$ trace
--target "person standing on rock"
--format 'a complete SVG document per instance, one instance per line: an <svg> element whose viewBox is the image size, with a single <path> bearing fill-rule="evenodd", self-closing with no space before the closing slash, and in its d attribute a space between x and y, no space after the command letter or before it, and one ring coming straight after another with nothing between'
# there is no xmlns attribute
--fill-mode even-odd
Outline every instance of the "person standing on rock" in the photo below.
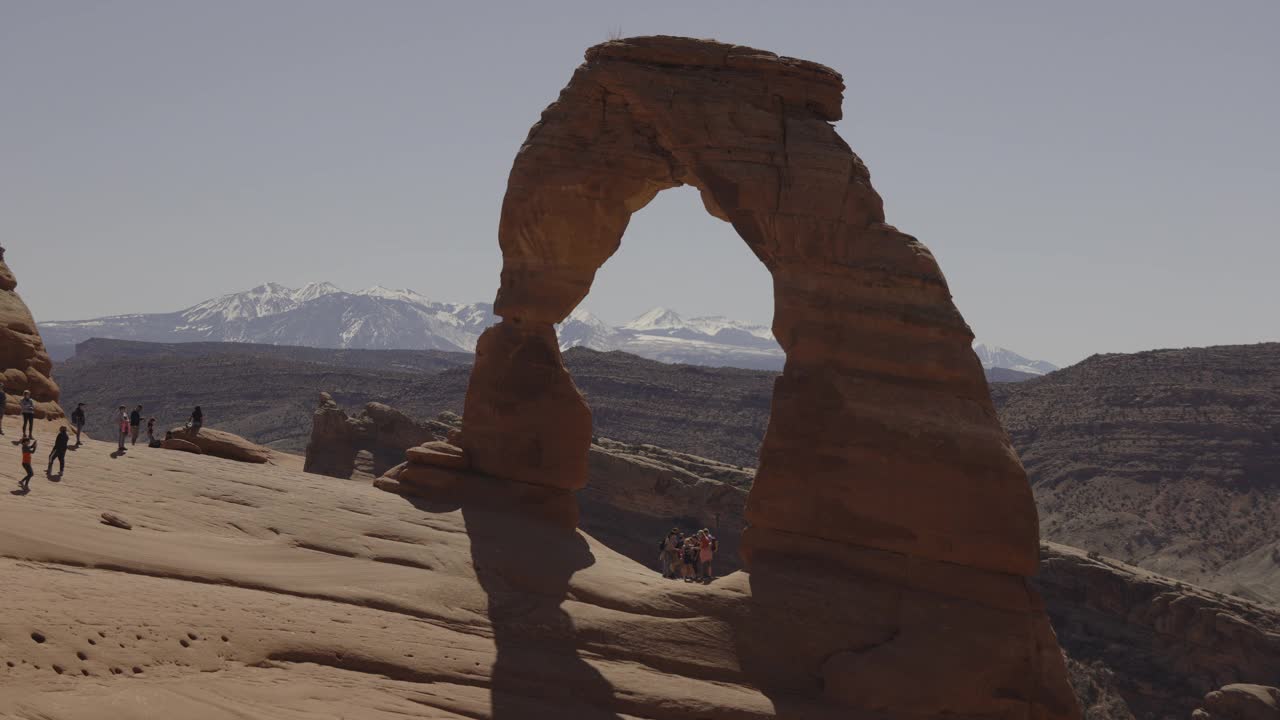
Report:
<svg viewBox="0 0 1280 720"><path fill-rule="evenodd" d="M23 438L34 437L35 404L29 390L23 392L23 397L20 402L20 406L22 417Z"/></svg>
<svg viewBox="0 0 1280 720"><path fill-rule="evenodd" d="M200 406L196 406L192 413L188 424L191 429L193 435L198 434L203 422L203 413Z"/></svg>
<svg viewBox="0 0 1280 720"><path fill-rule="evenodd" d="M678 528L673 528L668 535L666 541L666 552L667 556L665 565L666 571L666 577L673 579L677 577L680 571L680 560L682 540L680 532Z"/></svg>
<svg viewBox="0 0 1280 720"><path fill-rule="evenodd" d="M142 405L136 405L129 415L129 426L132 446L136 446L136 442L139 435L142 418Z"/></svg>
<svg viewBox="0 0 1280 720"><path fill-rule="evenodd" d="M76 436L76 447L80 447L82 443L81 438L82 429L86 422L86 418L84 408L84 403L78 403L71 415L71 420Z"/></svg>
<svg viewBox="0 0 1280 720"><path fill-rule="evenodd" d="M116 420L118 435L118 452L123 453L126 449L125 444L130 428L129 415L126 410L126 406L122 405L118 408Z"/></svg>
<svg viewBox="0 0 1280 720"><path fill-rule="evenodd" d="M68 448L69 436L65 426L61 426L55 439L53 447L49 456L47 474L51 475L54 461L57 460L59 467L58 475L60 476L64 473L65 467L65 456Z"/></svg>
<svg viewBox="0 0 1280 720"><path fill-rule="evenodd" d="M148 446L153 446L156 441L155 434L155 428L156 418L151 416L148 420L146 429L148 441Z"/></svg>
<svg viewBox="0 0 1280 720"><path fill-rule="evenodd" d="M709 530L704 528L699 534L699 556L698 575L700 579L708 582L713 579L712 562L717 543L715 538L711 534Z"/></svg>
<svg viewBox="0 0 1280 720"><path fill-rule="evenodd" d="M34 474L32 466L32 456L36 449L37 445L37 441L33 438L24 437L21 442L22 462L22 466L26 473L25 477L19 482L19 486L24 492L29 490L29 483Z"/></svg>

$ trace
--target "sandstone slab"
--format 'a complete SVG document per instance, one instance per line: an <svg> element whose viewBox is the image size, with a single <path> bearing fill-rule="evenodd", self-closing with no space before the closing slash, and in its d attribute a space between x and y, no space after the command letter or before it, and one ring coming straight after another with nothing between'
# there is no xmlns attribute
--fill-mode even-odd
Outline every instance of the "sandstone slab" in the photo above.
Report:
<svg viewBox="0 0 1280 720"><path fill-rule="evenodd" d="M228 432L203 427L197 432L185 427L171 429L171 440L186 441L198 447L203 454L241 462L260 464L269 462L272 458L272 452L267 448L256 444L246 439Z"/></svg>

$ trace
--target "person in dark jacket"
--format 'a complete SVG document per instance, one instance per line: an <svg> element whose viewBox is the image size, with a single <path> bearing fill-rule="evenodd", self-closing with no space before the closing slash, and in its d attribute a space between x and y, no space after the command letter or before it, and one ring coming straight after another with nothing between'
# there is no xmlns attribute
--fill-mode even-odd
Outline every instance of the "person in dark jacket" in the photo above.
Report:
<svg viewBox="0 0 1280 720"><path fill-rule="evenodd" d="M203 422L203 413L200 406L196 406L193 411L190 417L189 426L192 430L192 434L197 434L202 426Z"/></svg>
<svg viewBox="0 0 1280 720"><path fill-rule="evenodd" d="M129 421L131 440L131 445L135 447L139 435L142 418L142 405L136 405L129 415Z"/></svg>
<svg viewBox="0 0 1280 720"><path fill-rule="evenodd" d="M49 456L47 474L51 475L54 461L57 460L59 467L58 475L60 476L64 473L65 465L65 457L67 450L69 441L69 437L66 426L60 427Z"/></svg>
<svg viewBox="0 0 1280 720"><path fill-rule="evenodd" d="M86 422L86 417L84 409L84 403L78 403L76 408L71 415L71 420L76 436L76 447L80 447L82 443L81 438L82 429Z"/></svg>

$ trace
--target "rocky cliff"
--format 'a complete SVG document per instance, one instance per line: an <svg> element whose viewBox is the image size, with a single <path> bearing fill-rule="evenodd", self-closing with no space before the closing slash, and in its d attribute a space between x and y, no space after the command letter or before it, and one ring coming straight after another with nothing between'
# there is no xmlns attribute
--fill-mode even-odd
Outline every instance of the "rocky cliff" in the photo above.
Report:
<svg viewBox="0 0 1280 720"><path fill-rule="evenodd" d="M0 247L0 380L6 393L0 413L13 414L19 413L18 402L24 391L29 391L36 402L37 418L63 418L63 411L59 404L60 390L52 378L52 364L30 312L16 291L17 281L12 271L4 260L4 250Z"/></svg>
<svg viewBox="0 0 1280 720"><path fill-rule="evenodd" d="M1077 690L1096 718L1188 718L1207 694L1233 682L1280 686L1280 608L1259 604L1169 578L1096 554L1052 543L1042 546L1041 572L1034 582L1042 593L1061 644L1073 661Z"/></svg>

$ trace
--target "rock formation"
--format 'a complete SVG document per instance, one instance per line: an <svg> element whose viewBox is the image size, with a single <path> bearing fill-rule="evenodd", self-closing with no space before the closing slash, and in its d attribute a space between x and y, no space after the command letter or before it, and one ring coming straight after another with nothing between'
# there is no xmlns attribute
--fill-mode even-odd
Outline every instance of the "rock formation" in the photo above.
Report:
<svg viewBox="0 0 1280 720"><path fill-rule="evenodd" d="M672 37L650 37L596 45L526 139L511 171L498 233L504 261L495 311L503 320L480 337L465 404L459 449L470 461L470 478L499 478L543 512L586 484L592 416L562 363L553 328L587 295L597 269L617 250L630 217L662 190L684 184L697 187L710 214L729 222L773 275L774 333L787 354L748 507L744 555L751 572L754 631L736 642L740 661L765 689L864 711L920 715L1072 717L1078 713L1060 652L1038 597L1026 584L1038 563L1038 522L1024 471L995 415L969 329L956 309L937 264L925 246L887 224L866 168L830 125L841 117L842 78L827 67L745 47ZM468 484L455 471L410 464L424 493ZM823 588L807 586L808 576L826 578Z"/></svg>
<svg viewBox="0 0 1280 720"><path fill-rule="evenodd" d="M273 455L271 450L228 432L203 427L196 433L189 428L179 427L169 431L168 436L161 444L168 443L169 449L190 450L173 441L185 442L196 446L202 454L242 462L259 464L271 462Z"/></svg>
<svg viewBox="0 0 1280 720"><path fill-rule="evenodd" d="M1196 710L1191 716L1193 720L1280 720L1280 688L1246 684L1232 684L1207 694L1202 707Z"/></svg>
<svg viewBox="0 0 1280 720"><path fill-rule="evenodd" d="M1041 572L1034 582L1043 595L1059 641L1073 660L1102 670L1135 717L1188 717L1206 694L1228 683L1280 684L1280 610L1163 577L1112 559L1051 543L1043 546Z"/></svg>
<svg viewBox="0 0 1280 720"><path fill-rule="evenodd" d="M0 252L0 380L6 393L0 413L19 414L18 402L24 391L29 391L36 402L36 417L54 419L63 417L64 413L59 404L60 390L51 377L52 363L46 351L31 313L16 291L17 281Z"/></svg>
<svg viewBox="0 0 1280 720"><path fill-rule="evenodd" d="M372 456L372 478L382 474L403 460L405 450L436 439L445 439L453 427L444 420L422 422L382 403L368 403L360 415L351 418L327 393L321 393L319 405L313 416L311 436L306 449L305 471L340 478L350 478L356 475L356 456L363 450Z"/></svg>

